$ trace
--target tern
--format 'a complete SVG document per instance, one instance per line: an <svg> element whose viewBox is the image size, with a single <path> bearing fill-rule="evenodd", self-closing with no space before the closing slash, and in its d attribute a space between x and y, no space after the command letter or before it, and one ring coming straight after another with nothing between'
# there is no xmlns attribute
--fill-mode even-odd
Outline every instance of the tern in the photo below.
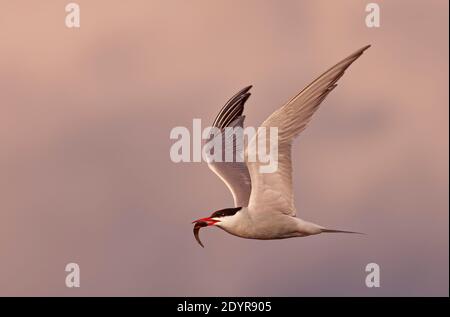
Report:
<svg viewBox="0 0 450 317"><path fill-rule="evenodd" d="M228 187L234 199L234 207L215 211L208 217L199 219L194 221L194 235L198 243L203 247L199 234L200 228L210 226L219 227L228 233L242 238L266 240L309 236L324 233L350 233L361 234L357 232L331 229L301 219L296 216L292 183L292 173L291 150L293 139L303 131L322 102L337 85L337 81L341 78L348 67L364 53L371 45L367 45L336 64L316 79L283 106L274 112L262 123L261 127L278 127L278 169L272 173L260 173L259 168L261 161L252 162L248 160L228 162L209 162L208 166ZM248 86L237 93L224 105L214 121L213 126L222 132L228 127L243 127L245 116L243 116L244 106L249 97L252 86ZM254 137L249 143L256 142ZM250 145L247 145L245 155Z"/></svg>

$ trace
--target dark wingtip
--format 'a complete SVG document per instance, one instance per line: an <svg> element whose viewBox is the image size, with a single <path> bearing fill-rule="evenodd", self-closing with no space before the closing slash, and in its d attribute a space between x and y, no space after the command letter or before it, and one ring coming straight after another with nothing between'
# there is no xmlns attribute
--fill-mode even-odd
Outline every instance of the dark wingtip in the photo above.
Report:
<svg viewBox="0 0 450 317"><path fill-rule="evenodd" d="M233 100L233 99L237 98L242 95L249 93L250 95L249 91L253 86L254 85L251 85L247 86L242 89L235 94L229 101Z"/></svg>
<svg viewBox="0 0 450 317"><path fill-rule="evenodd" d="M245 92L248 92L253 86L254 85L250 85L246 87L242 90Z"/></svg>
<svg viewBox="0 0 450 317"><path fill-rule="evenodd" d="M227 126L230 122L234 121L237 117L241 116L244 110L244 105L248 99L252 94L248 91L254 86L250 85L237 92L232 98L230 98L227 102L222 108L216 117L212 125L221 129Z"/></svg>
<svg viewBox="0 0 450 317"><path fill-rule="evenodd" d="M354 56L355 55L358 57L362 55L365 51L371 47L371 44L369 44L361 48L356 52L355 52Z"/></svg>
<svg viewBox="0 0 450 317"><path fill-rule="evenodd" d="M248 96L246 95L250 96L252 94L248 91L250 91L253 86L254 85L250 85L248 86L247 86L242 89L237 93L233 96L234 98L242 96Z"/></svg>

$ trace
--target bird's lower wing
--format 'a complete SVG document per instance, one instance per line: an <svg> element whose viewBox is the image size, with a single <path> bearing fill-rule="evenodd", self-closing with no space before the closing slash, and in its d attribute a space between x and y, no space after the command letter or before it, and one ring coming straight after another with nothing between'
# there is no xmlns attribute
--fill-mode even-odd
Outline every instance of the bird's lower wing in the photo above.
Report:
<svg viewBox="0 0 450 317"><path fill-rule="evenodd" d="M217 129L220 134L210 139L208 143L213 147L216 145L221 149L220 158L221 162L217 161L212 161L208 163L209 168L226 184L233 196L235 207L244 207L248 206L251 189L251 182L247 164L243 161L244 153L244 144L237 142L239 135L234 134L235 130L231 130L237 128L242 129L245 117L242 115L244 108L244 104L250 95L249 91L251 86L243 89L230 99L221 110L214 121L213 126ZM232 154L232 161L226 161L226 153ZM242 158L241 162L237 158Z"/></svg>
<svg viewBox="0 0 450 317"><path fill-rule="evenodd" d="M257 143L262 142L261 138L266 138L266 142L269 143L270 134L267 130L272 127L278 128L278 156L271 159L278 161L278 169L273 173L260 173L260 167L265 164L259 161L247 163L251 177L252 189L249 205L249 209L256 212L259 210L277 210L289 215L295 216L295 210L293 197L292 184L291 145L294 138L304 130L321 103L336 86L337 81L342 77L346 69L357 59L371 46L366 46L357 51L334 66L320 76L287 103L276 111L265 120L261 126L266 128L266 133L258 132L254 138L250 141L246 151L257 148Z"/></svg>

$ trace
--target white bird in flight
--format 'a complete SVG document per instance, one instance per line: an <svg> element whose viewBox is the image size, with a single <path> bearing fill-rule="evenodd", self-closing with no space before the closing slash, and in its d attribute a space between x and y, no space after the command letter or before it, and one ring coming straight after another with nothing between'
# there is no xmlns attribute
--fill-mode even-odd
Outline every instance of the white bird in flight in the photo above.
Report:
<svg viewBox="0 0 450 317"><path fill-rule="evenodd" d="M329 229L297 217L293 199L291 155L292 140L304 130L321 103L332 90L337 86L337 82L343 75L346 69L368 49L370 44L360 49L332 67L307 86L298 94L283 106L270 115L260 126L267 128L278 127L278 169L272 173L260 173L261 161L251 162L247 159L243 162L211 162L207 164L227 186L233 195L235 207L223 209L214 212L211 216L194 221L194 235L199 244L204 247L198 236L200 228L210 226L218 227L231 234L242 238L266 240L308 236L323 233L359 233L357 232ZM240 91L228 101L219 113L214 121L213 126L224 132L226 127L243 127L244 116L242 115L245 103L250 96L249 90L253 87L249 86ZM249 142L256 142L256 137Z"/></svg>

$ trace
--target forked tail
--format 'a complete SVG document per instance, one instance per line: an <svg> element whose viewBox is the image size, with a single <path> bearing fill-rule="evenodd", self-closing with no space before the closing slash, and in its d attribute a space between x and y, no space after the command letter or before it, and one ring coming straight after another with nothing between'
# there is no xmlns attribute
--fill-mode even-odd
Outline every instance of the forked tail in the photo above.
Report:
<svg viewBox="0 0 450 317"><path fill-rule="evenodd" d="M365 233L356 232L350 231L337 230L329 229L322 229L322 233L343 233L360 234L365 235Z"/></svg>

